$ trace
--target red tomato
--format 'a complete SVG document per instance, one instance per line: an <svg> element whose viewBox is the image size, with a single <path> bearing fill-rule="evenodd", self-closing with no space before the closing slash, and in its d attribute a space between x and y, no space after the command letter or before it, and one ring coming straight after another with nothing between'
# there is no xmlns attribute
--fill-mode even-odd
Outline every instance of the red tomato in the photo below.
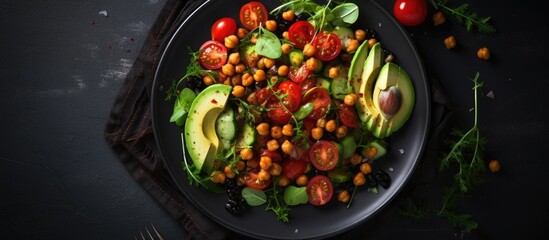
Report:
<svg viewBox="0 0 549 240"><path fill-rule="evenodd" d="M273 98L272 99L275 99L271 101L267 104L267 108L269 108L267 115L269 119L273 124L282 125L286 124L290 121L292 116L291 113L286 110L282 105L279 100L274 97Z"/></svg>
<svg viewBox="0 0 549 240"><path fill-rule="evenodd" d="M281 164L282 168L282 173L286 175L289 179L295 179L305 173L308 163L308 162L304 160L290 159L285 161L284 160Z"/></svg>
<svg viewBox="0 0 549 240"><path fill-rule="evenodd" d="M258 178L258 174L259 170L256 169L248 171L243 177L243 180L246 186L247 186L251 188L261 190L265 189L270 186L271 182L271 179L263 181L259 180Z"/></svg>
<svg viewBox="0 0 549 240"><path fill-rule="evenodd" d="M243 5L240 10L239 17L242 24L246 29L251 30L255 29L260 25L265 26L265 24L268 19L269 14L265 6L260 2L256 1L252 1Z"/></svg>
<svg viewBox="0 0 549 240"><path fill-rule="evenodd" d="M308 70L305 64L303 64L299 67L291 67L288 76L293 82L300 83L306 80L310 74L310 70Z"/></svg>
<svg viewBox="0 0 549 240"><path fill-rule="evenodd" d="M331 103L331 99L326 89L321 87L315 87L308 91L304 96L302 102L305 103L313 103L314 108L312 112L306 118L314 119L316 120L326 116L329 109Z"/></svg>
<svg viewBox="0 0 549 240"><path fill-rule="evenodd" d="M262 88L258 90L256 94L256 98L259 105L264 106L265 106L268 101L272 96L272 92L267 88Z"/></svg>
<svg viewBox="0 0 549 240"><path fill-rule="evenodd" d="M359 126L360 122L354 106L350 106L342 103L338 106L337 111L337 115L340 120L344 125L348 127L355 128Z"/></svg>
<svg viewBox="0 0 549 240"><path fill-rule="evenodd" d="M314 26L310 23L307 21L298 21L294 23L293 23L288 30L288 36L289 40L293 43L296 48L303 49L303 47L313 39L315 32Z"/></svg>
<svg viewBox="0 0 549 240"><path fill-rule="evenodd" d="M396 0L393 9L393 13L395 17L402 25L407 26L416 26L422 23L426 18L428 11L426 0Z"/></svg>
<svg viewBox="0 0 549 240"><path fill-rule="evenodd" d="M234 18L229 17L225 17L216 21L212 26L211 32L212 38L213 40L221 42L224 42L225 37L235 34L237 29L237 24Z"/></svg>
<svg viewBox="0 0 549 240"><path fill-rule="evenodd" d="M319 140L312 145L309 151L309 159L313 166L319 170L323 171L327 171L331 170L337 166L339 159L339 152L337 148L334 144L329 141L325 140Z"/></svg>
<svg viewBox="0 0 549 240"><path fill-rule="evenodd" d="M211 70L220 68L226 63L227 59L227 49L224 44L213 40L211 40L204 43L200 48L200 52L199 61L202 66L207 69Z"/></svg>
<svg viewBox="0 0 549 240"><path fill-rule="evenodd" d="M291 81L287 81L280 83L277 88L279 93L283 96L281 100L282 104L286 107L288 111L293 112L297 111L300 105L302 98L301 89L299 85Z"/></svg>
<svg viewBox="0 0 549 240"><path fill-rule="evenodd" d="M313 45L316 49L315 57L323 61L329 61L335 59L339 54L341 50L341 42L339 38L336 34L332 33L326 33L322 32L317 34L313 41Z"/></svg>
<svg viewBox="0 0 549 240"><path fill-rule="evenodd" d="M310 77L304 80L304 81L300 83L301 90L301 94L303 95L309 90L317 86L317 82L316 78L312 77Z"/></svg>
<svg viewBox="0 0 549 240"><path fill-rule="evenodd" d="M323 205L330 201L333 195L333 185L329 178L323 175L316 175L309 180L306 187L306 191L308 196L308 200L310 204L317 206Z"/></svg>

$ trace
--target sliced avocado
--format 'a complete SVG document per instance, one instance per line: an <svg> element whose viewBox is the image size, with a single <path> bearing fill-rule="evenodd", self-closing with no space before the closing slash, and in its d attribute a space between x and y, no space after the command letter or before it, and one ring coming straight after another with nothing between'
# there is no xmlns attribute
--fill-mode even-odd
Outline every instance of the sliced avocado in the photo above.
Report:
<svg viewBox="0 0 549 240"><path fill-rule="evenodd" d="M405 70L397 64L388 61L381 69L374 88L372 97L375 108L380 110L381 116L377 121L378 122L369 129L377 138L382 138L387 136L401 128L411 115L415 100L415 91L411 79Z"/></svg>
<svg viewBox="0 0 549 240"><path fill-rule="evenodd" d="M232 87L228 85L220 84L213 84L206 88L196 96L190 108L185 125L185 141L187 149L196 168L207 173L211 171L215 157L219 147L219 139L216 133L216 129L215 125L217 118L224 108L231 93Z"/></svg>
<svg viewBox="0 0 549 240"><path fill-rule="evenodd" d="M357 49L351 61L351 64L348 73L348 81L349 87L353 92L357 94L360 92L360 88L364 66L365 61L368 56L369 45L367 40L363 42Z"/></svg>
<svg viewBox="0 0 549 240"><path fill-rule="evenodd" d="M359 117L365 126L370 129L380 116L380 112L376 109L372 100L373 88L384 60L383 57L383 52L379 42L373 46L369 52L364 65L359 89L357 102L355 106Z"/></svg>

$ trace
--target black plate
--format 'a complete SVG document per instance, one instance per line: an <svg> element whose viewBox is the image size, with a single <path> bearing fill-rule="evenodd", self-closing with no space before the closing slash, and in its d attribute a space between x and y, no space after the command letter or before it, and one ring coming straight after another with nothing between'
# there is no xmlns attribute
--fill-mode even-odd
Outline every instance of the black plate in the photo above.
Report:
<svg viewBox="0 0 549 240"><path fill-rule="evenodd" d="M423 65L419 55L407 34L397 23L392 16L372 0L363 0L356 2L360 9L360 16L356 26L374 29L383 48L392 52L397 56L399 64L409 73L416 91L416 103L411 117L404 127L392 136L390 150L387 156L376 161L374 167L383 169L391 175L392 183L389 189L380 188L379 194L370 193L364 190L357 192L351 208L347 209L344 204L334 201L322 207L315 207L308 205L293 207L290 213L290 223L280 223L273 212L265 212L265 206L251 207L241 216L231 214L223 208L228 197L224 194L216 194L189 185L186 174L181 167L182 154L180 133L181 129L169 122L173 101L165 101L165 90L171 85L172 81L181 78L184 74L189 61L188 46L196 50L202 43L210 38L210 27L219 17L228 16L238 19L239 8L248 0L230 1L215 0L204 3L184 21L170 41L161 59L155 76L152 97L153 128L157 143L167 168L177 185L187 198L210 217L229 229L255 238L292 239L326 238L347 231L368 219L389 203L408 181L417 164L425 146L430 118L430 100L428 84ZM263 0L269 10L275 7L281 2Z"/></svg>

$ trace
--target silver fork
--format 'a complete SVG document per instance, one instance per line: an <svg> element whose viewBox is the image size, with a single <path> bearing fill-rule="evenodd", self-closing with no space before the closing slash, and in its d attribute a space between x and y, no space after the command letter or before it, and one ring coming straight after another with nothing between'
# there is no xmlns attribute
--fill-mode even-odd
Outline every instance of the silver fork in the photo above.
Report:
<svg viewBox="0 0 549 240"><path fill-rule="evenodd" d="M134 239L137 240L149 240L147 239L154 240L165 240L164 238L158 231L152 223L150 223L152 230L150 230L148 226L145 226L145 231L139 231L138 235L136 237L134 234Z"/></svg>

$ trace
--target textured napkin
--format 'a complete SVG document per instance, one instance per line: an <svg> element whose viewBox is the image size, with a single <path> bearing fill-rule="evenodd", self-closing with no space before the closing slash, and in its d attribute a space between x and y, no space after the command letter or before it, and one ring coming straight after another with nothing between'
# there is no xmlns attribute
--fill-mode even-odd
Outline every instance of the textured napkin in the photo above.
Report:
<svg viewBox="0 0 549 240"><path fill-rule="evenodd" d="M199 0L182 1L174 0L168 0L151 29L138 57L134 63L116 97L107 123L104 132L104 137L132 177L183 227L189 239L248 239L231 231L216 223L191 204L179 191L165 168L156 147L151 122L150 94L154 74L162 52L171 36L184 19L203 1ZM450 111L448 111L448 98L436 79L430 76L432 96L432 103L431 138L427 147L425 156L422 162L429 163L426 159L431 159L438 146L440 134L446 124ZM428 181L432 177L429 170L437 168L426 167L427 173L418 179ZM353 236L352 230L351 234L343 234L338 238L348 238Z"/></svg>

